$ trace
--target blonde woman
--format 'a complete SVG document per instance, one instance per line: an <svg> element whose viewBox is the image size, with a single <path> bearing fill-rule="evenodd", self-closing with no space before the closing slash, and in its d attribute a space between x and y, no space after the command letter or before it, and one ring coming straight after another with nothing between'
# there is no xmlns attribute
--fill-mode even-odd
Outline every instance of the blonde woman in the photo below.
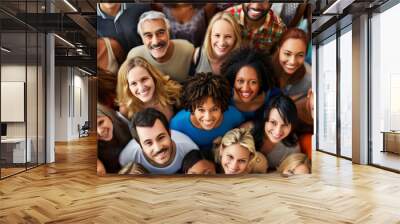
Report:
<svg viewBox="0 0 400 224"><path fill-rule="evenodd" d="M170 120L174 113L174 108L179 108L181 91L182 88L180 84L172 80L167 76L161 73L158 69L154 67L141 57L134 57L126 60L122 65L118 73L117 94L117 103L119 104L121 113L129 119L137 112L146 108L153 108L158 110L161 112Z"/></svg>
<svg viewBox="0 0 400 224"><path fill-rule="evenodd" d="M240 27L233 17L229 14L222 12L220 12L214 15L209 24L207 29L202 47L198 47L195 51L193 60L196 68L196 73L206 73L210 72L214 74L220 74L220 70L221 66L229 54L234 50L239 48L241 44L241 34Z"/></svg>
<svg viewBox="0 0 400 224"><path fill-rule="evenodd" d="M306 155L302 153L293 153L286 157L282 162L278 168L278 172L280 172L283 176L288 177L293 175L306 174L310 173L311 169L311 163L307 156L308 155Z"/></svg>
<svg viewBox="0 0 400 224"><path fill-rule="evenodd" d="M236 128L231 130L224 135L221 139L216 139L216 146L214 152L216 163L220 165L220 169L221 173L230 174L260 173L265 173L268 167L266 158L260 153L256 151L253 137L249 129L240 128Z"/></svg>

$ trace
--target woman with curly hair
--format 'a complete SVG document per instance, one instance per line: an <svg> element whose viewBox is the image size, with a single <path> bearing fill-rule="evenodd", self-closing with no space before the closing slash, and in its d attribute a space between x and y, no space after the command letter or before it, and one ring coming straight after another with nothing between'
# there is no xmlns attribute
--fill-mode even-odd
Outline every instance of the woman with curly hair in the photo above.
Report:
<svg viewBox="0 0 400 224"><path fill-rule="evenodd" d="M262 117L263 107L267 104L271 97L280 94L280 89L275 87L275 82L271 66L269 66L265 60L266 56L249 48L243 48L233 52L223 65L221 71L223 75L228 79L232 88L232 93L231 105L237 108L242 113L246 120L253 120L257 117Z"/></svg>
<svg viewBox="0 0 400 224"><path fill-rule="evenodd" d="M187 135L203 150L211 150L213 140L218 137L223 135L228 131L241 124L244 120L243 116L238 110L231 106L229 106L229 100L231 96L230 91L229 83L224 77L215 75L211 73L200 73L189 79L185 86L183 93L183 105L184 109L177 113L172 119L170 123L171 129L180 131Z"/></svg>
<svg viewBox="0 0 400 224"><path fill-rule="evenodd" d="M137 112L145 108L153 108L158 110L161 112L170 120L174 113L174 109L180 106L180 97L182 88L180 84L172 80L150 64L144 59L140 57L134 57L126 60L122 65L118 73L117 94L117 102L120 107L120 111L129 119Z"/></svg>

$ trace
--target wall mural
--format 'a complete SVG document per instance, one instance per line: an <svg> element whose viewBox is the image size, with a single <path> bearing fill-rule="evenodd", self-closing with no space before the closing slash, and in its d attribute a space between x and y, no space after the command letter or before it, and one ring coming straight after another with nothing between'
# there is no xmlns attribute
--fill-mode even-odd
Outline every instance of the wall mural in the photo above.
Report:
<svg viewBox="0 0 400 224"><path fill-rule="evenodd" d="M311 5L295 3L262 3L176 3L172 4L162 3L147 4L125 3L98 3L97 8L97 60L98 76L97 128L98 148L97 175L119 174L156 175L187 174L238 174L279 172L284 176L311 173L311 137L313 133L313 93L311 89Z"/></svg>

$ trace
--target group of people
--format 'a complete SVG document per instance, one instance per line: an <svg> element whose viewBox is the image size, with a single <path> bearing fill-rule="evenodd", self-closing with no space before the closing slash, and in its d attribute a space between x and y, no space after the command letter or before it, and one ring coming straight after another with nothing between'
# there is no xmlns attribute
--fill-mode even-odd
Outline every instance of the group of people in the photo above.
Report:
<svg viewBox="0 0 400 224"><path fill-rule="evenodd" d="M311 70L307 58L310 39L309 30L300 28L295 23L285 24L278 14L271 9L271 3L265 2L235 4L205 4L197 5L184 3L168 4L132 5L121 3L98 3L98 101L97 114L98 154L97 169L100 176L109 173L132 174L236 174L278 172L285 176L311 172L311 137L313 130L313 93L311 89ZM307 4L298 4L295 18L302 24L310 19L306 12Z"/></svg>

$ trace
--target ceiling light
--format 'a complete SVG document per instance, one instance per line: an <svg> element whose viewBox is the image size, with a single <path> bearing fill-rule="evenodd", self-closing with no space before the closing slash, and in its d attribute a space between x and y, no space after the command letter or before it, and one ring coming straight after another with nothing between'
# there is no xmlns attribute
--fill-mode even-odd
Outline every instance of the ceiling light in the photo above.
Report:
<svg viewBox="0 0 400 224"><path fill-rule="evenodd" d="M78 12L78 10L67 0L63 0L73 11Z"/></svg>
<svg viewBox="0 0 400 224"><path fill-rule="evenodd" d="M10 53L12 51L4 47L1 47L1 49L0 47L1 51L3 51L7 53Z"/></svg>
<svg viewBox="0 0 400 224"><path fill-rule="evenodd" d="M93 76L93 74L85 70L78 67L78 71L79 70L84 73L91 76L92 74Z"/></svg>
<svg viewBox="0 0 400 224"><path fill-rule="evenodd" d="M327 14L342 14L344 9L346 8L354 2L356 0L337 0L326 9L324 11L322 14L326 15Z"/></svg>
<svg viewBox="0 0 400 224"><path fill-rule="evenodd" d="M70 42L60 36L56 34L53 35L68 45L73 48L75 48L75 45L74 45Z"/></svg>

